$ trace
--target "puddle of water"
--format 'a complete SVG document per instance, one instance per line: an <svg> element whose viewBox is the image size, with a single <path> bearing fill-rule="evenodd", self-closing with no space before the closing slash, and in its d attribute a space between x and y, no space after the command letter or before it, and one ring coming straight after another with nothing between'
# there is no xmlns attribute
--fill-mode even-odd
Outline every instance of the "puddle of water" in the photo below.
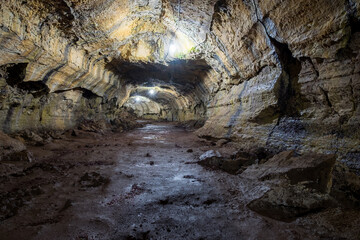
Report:
<svg viewBox="0 0 360 240"><path fill-rule="evenodd" d="M147 139L152 140L158 139L158 137L154 135L149 135L151 136L147 136L143 137L143 139Z"/></svg>

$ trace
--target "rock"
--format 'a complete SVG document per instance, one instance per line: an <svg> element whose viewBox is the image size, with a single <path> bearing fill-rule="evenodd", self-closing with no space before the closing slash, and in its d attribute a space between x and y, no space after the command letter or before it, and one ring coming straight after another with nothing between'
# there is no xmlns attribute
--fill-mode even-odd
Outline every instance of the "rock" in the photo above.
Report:
<svg viewBox="0 0 360 240"><path fill-rule="evenodd" d="M327 194L320 193L308 188L303 185L282 185L278 186L275 186L270 190L264 194L261 198L254 200L247 205L250 209L262 215L278 220L288 222L295 220L298 217L300 217L306 214L313 213L317 212L331 206L334 206L334 200Z"/></svg>
<svg viewBox="0 0 360 240"><path fill-rule="evenodd" d="M263 164L255 165L248 167L240 176L249 178L255 181L263 182L271 189L259 197L252 200L247 206L252 210L268 217L283 221L291 221L306 214L316 212L331 206L335 206L336 202L334 198L329 195L332 185L332 174L335 163L336 156L332 155L316 154L312 153L296 156L294 151L285 151L274 156Z"/></svg>
<svg viewBox="0 0 360 240"><path fill-rule="evenodd" d="M18 152L14 152L7 155L2 158L2 161L7 161L11 162L15 161L32 162L33 158L32 154L26 150L25 150Z"/></svg>
<svg viewBox="0 0 360 240"><path fill-rule="evenodd" d="M330 190L332 182L332 170L334 166L336 157L335 155L311 154L305 154L301 156L294 156L294 151L286 151L276 155L263 164L255 165L248 167L242 174L242 176L246 177L259 179L260 181L271 180L285 180L290 182L290 184L303 184L308 187L317 190L321 192L328 193Z"/></svg>
<svg viewBox="0 0 360 240"><path fill-rule="evenodd" d="M221 154L218 151L210 150L204 153L199 157L200 161L204 161L204 160L216 157L217 158L221 158Z"/></svg>
<svg viewBox="0 0 360 240"><path fill-rule="evenodd" d="M32 160L32 155L26 150L26 146L20 141L16 139L12 138L5 134L1 132L0 133L0 161L22 161L31 162Z"/></svg>
<svg viewBox="0 0 360 240"><path fill-rule="evenodd" d="M360 177L349 171L349 168L345 165L339 162L338 161L335 165L333 172L333 178L331 190L330 195L334 197L342 206L349 208L360 207Z"/></svg>
<svg viewBox="0 0 360 240"><path fill-rule="evenodd" d="M193 149L188 149L187 151L188 153L192 153L193 151Z"/></svg>
<svg viewBox="0 0 360 240"><path fill-rule="evenodd" d="M36 133L32 131L27 129L28 130L22 131L20 135L28 144L37 146L41 146L45 145L48 141L40 136Z"/></svg>
<svg viewBox="0 0 360 240"><path fill-rule="evenodd" d="M267 161L273 154L269 151L264 148L253 148L255 149L251 149L248 151L240 150L232 154L231 159L239 163L241 167L242 171L241 172L247 168L247 167L256 163L263 163ZM239 170L238 173L240 173Z"/></svg>
<svg viewBox="0 0 360 240"><path fill-rule="evenodd" d="M236 174L243 165L244 162L243 159L234 159L226 158L222 157L220 153L218 151L210 150L200 156L200 160L198 163L201 165L209 167L213 169L218 169L222 170L231 174Z"/></svg>
<svg viewBox="0 0 360 240"><path fill-rule="evenodd" d="M231 174L238 174L244 171L247 167L251 165L259 162L259 159L265 161L271 156L269 152L265 151L262 147L258 149L254 149L248 152L241 150L236 152L229 158L222 157L220 153L216 151L211 150L207 152L200 156L199 164L210 167L214 169L220 169L225 171Z"/></svg>
<svg viewBox="0 0 360 240"><path fill-rule="evenodd" d="M82 120L80 124L78 125L78 129L81 130L88 132L100 133L103 134L105 129L107 128L107 124L103 121L84 120L83 120Z"/></svg>

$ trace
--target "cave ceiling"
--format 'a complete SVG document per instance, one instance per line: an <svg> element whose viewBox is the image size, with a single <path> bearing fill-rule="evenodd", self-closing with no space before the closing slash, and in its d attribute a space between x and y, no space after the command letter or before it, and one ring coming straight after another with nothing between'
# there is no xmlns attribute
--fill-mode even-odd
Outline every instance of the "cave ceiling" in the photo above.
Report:
<svg viewBox="0 0 360 240"><path fill-rule="evenodd" d="M134 1L120 0L66 0L60 1L30 0L19 3L18 8L26 14L40 17L37 23L41 29L54 29L60 31L60 35L68 40L68 46L74 46L78 50L84 51L85 55L97 64L103 65L104 69L110 71L109 75L116 77L122 87L130 89L126 95L131 96L135 94L140 94L146 97L143 87L157 87L155 100L162 102L173 101L169 98L188 95L201 82L204 75L211 67L204 60L204 46L210 27L213 9L215 1L201 2L199 9L199 1L172 0L168 1L154 0L138 0ZM52 91L58 91L58 89L49 87Z"/></svg>

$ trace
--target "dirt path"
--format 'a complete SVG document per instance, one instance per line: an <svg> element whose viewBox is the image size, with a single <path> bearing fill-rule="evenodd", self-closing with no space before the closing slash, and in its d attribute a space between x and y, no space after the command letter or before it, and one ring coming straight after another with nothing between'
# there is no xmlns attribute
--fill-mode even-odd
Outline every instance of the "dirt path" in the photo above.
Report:
<svg viewBox="0 0 360 240"><path fill-rule="evenodd" d="M9 176L1 178L2 199L8 198L9 217L0 222L0 239L180 239L312 239L335 236L343 229L328 229L328 222L322 226L317 217L300 218L292 223L285 223L262 217L249 210L246 205L252 197L248 190L258 188L260 192L265 190L250 181L237 176L218 171L211 171L196 164L197 158L203 152L214 147L199 140L194 134L169 123L147 123L144 127L125 133L110 134L104 137L96 135L81 135L58 140L44 147L35 147L31 149L34 153L36 161L25 166L9 167ZM316 231L313 226L318 223Z"/></svg>

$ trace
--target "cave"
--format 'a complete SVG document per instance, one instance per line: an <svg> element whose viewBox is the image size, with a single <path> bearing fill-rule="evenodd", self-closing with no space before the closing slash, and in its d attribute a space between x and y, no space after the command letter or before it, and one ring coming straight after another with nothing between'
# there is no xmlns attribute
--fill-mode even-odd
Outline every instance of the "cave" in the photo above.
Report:
<svg viewBox="0 0 360 240"><path fill-rule="evenodd" d="M360 239L360 0L354 0L201 0L2 0L0 8L0 240L55 239L96 240L195 239Z"/></svg>

